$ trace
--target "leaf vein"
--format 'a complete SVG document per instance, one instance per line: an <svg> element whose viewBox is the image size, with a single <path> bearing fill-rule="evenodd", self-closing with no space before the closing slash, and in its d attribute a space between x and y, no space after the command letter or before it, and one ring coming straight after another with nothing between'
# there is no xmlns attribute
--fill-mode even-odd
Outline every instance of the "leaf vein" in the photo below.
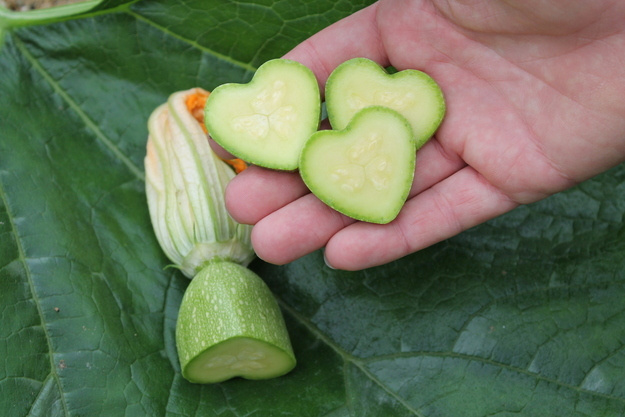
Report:
<svg viewBox="0 0 625 417"><path fill-rule="evenodd" d="M98 140L107 148L139 179L144 180L144 175L143 170L130 160L119 148L113 141L108 138L93 120L81 109L79 105L44 68L40 62L33 56L20 39L16 37L15 44L26 59L32 66L50 86L68 105L77 115L89 130L93 132Z"/></svg>
<svg viewBox="0 0 625 417"><path fill-rule="evenodd" d="M24 248L17 229L11 207L7 198L2 181L0 179L0 198L5 208L10 228L15 240L15 244L17 248L19 262L23 265L27 283L33 301L36 308L42 330L45 338L48 351L48 355L50 366L50 373L47 379L41 382L45 388L45 381L52 378L59 389L62 407L65 415L69 415L67 403L62 391L59 376L56 370L56 366L54 362L54 351L51 342L51 338L46 323L45 317L41 303L36 291L35 284L27 261Z"/></svg>
<svg viewBox="0 0 625 417"><path fill-rule="evenodd" d="M580 386L566 383L553 378L547 377L523 368L517 367L490 359L473 355L451 352L423 351L411 351L392 354L375 356L360 360L363 366L381 361L405 358L413 358L416 356L426 356L444 358L454 358L464 360L468 362L477 362L495 367L501 370L505 369L514 372L531 377L538 381L542 381L577 392L625 404L625 398L581 388Z"/></svg>
<svg viewBox="0 0 625 417"><path fill-rule="evenodd" d="M140 14L130 10L126 10L125 12L137 20L147 24L178 40L188 44L198 50L213 56L221 60L242 68L254 74L257 68L247 63L234 59L227 55L222 54L206 47L193 40L184 37L170 30Z"/></svg>
<svg viewBox="0 0 625 417"><path fill-rule="evenodd" d="M366 368L366 362L355 357L344 350L335 343L318 328L307 318L276 296L278 302L282 308L295 318L314 335L321 341L327 345L341 357L342 357L345 363L350 363L355 366L373 382L377 385L392 398L399 403L415 416L420 417L425 417L404 400L398 393L393 391L381 381ZM347 370L345 366L343 372L346 383L346 397L349 397L347 383ZM345 398L351 415L353 415L350 398Z"/></svg>

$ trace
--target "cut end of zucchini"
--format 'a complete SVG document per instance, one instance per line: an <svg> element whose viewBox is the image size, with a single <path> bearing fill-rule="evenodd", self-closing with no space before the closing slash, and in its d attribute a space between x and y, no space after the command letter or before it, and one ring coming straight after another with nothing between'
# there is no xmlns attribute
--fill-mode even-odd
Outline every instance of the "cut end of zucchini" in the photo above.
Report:
<svg viewBox="0 0 625 417"><path fill-rule="evenodd" d="M245 267L231 262L216 260L208 264L193 278L183 297L176 326L176 343L183 377L195 383L214 383L238 376L249 379L265 379L284 375L295 366L296 362L282 313L272 293L260 277Z"/></svg>
<svg viewBox="0 0 625 417"><path fill-rule="evenodd" d="M218 383L236 377L241 377L254 380L267 379L284 375L293 369L296 361L292 355L272 345L260 340L244 337L234 337L206 350L190 361L182 371L184 377L191 382L198 383Z"/></svg>

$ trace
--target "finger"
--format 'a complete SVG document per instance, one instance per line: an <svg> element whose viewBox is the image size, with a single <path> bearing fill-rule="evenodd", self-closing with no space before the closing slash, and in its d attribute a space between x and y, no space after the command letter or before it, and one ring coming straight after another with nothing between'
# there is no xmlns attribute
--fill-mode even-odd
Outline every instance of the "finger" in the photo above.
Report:
<svg viewBox="0 0 625 417"><path fill-rule="evenodd" d="M323 203L312 194L307 194L260 220L254 227L252 231L252 244L258 256L265 261L276 264L285 264L323 247L331 237L346 226L356 221L335 211Z"/></svg>
<svg viewBox="0 0 625 417"><path fill-rule="evenodd" d="M285 264L323 247L337 232L356 221L334 211L312 194L307 194L305 189L288 196L283 196L283 200L276 201L272 204L262 201L263 211L255 212L255 216L266 215L263 219L259 217L246 217L248 222L256 224L252 233L252 241L258 257L275 264ZM460 158L447 156L436 140L420 149L417 157L423 159L417 165L416 179L413 188L413 194L419 192L442 180L458 170L464 164ZM241 190L236 190L243 195L248 194L247 187L254 188L260 193L258 198L266 198L268 190L264 186L246 182ZM284 190L284 185L276 183L274 191ZM297 196L297 201L288 200Z"/></svg>
<svg viewBox="0 0 625 417"><path fill-rule="evenodd" d="M324 85L331 71L342 62L355 57L365 57L377 62L381 65L388 65L387 58L377 30L376 15L377 2L331 25L312 36L287 53L284 58L295 60L310 68L315 74L320 84Z"/></svg>
<svg viewBox="0 0 625 417"><path fill-rule="evenodd" d="M326 245L325 255L328 264L335 268L349 270L358 270L387 263L451 237L461 232L513 209L518 205L489 183L471 167L466 167L450 177L410 199L394 221L386 225L379 225L359 222L349 226L334 235Z"/></svg>
<svg viewBox="0 0 625 417"><path fill-rule="evenodd" d="M256 224L259 220L309 192L298 173L271 170L255 166L250 166L231 180L226 189L225 197L226 207L230 214L237 222L245 224Z"/></svg>

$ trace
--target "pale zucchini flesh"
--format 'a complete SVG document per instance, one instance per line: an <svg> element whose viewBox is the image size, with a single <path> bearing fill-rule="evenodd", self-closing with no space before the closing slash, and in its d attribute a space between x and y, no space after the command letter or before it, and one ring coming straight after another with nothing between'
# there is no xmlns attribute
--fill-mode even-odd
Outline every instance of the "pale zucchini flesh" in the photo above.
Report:
<svg viewBox="0 0 625 417"><path fill-rule="evenodd" d="M308 68L298 62L282 59L274 59L266 62L259 68L250 82L246 84L225 83L214 89L207 102L205 109L205 123L212 138L220 145L234 155L250 163L269 168L284 170L296 170L301 149L305 141L319 126L321 111L321 101L318 84L314 75Z"/></svg>
<svg viewBox="0 0 625 417"><path fill-rule="evenodd" d="M293 367L293 359L282 350L261 340L245 337L233 337L205 350L187 364L185 371L186 378L191 381L201 383L218 383L239 376L254 380L268 379L280 376L284 374Z"/></svg>
<svg viewBox="0 0 625 417"><path fill-rule="evenodd" d="M388 223L396 217L407 198L414 175L416 151L412 136L412 130L405 118L393 110L378 106L373 106L364 109L355 115L348 126L342 131L329 130L316 132L309 140L303 150L300 160L300 173L308 188L321 200L329 206L350 217L360 220L375 223Z"/></svg>
<svg viewBox="0 0 625 417"><path fill-rule="evenodd" d="M326 84L326 104L329 120L333 128L339 130L344 129L356 113L365 107L377 105L390 108L398 112L408 120L412 128L414 135L415 145L419 148L432 136L440 124L445 114L445 103L442 91L436 82L426 73L416 70L409 69L390 74L382 67L369 59L361 58L354 58L343 63L334 70L329 77Z"/></svg>

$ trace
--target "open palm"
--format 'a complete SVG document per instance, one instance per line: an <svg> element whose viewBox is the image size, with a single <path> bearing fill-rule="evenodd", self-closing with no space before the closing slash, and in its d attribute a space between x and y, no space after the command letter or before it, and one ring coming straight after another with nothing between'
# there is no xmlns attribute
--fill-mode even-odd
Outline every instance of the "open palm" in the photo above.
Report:
<svg viewBox="0 0 625 417"><path fill-rule="evenodd" d="M310 38L285 56L311 67L322 86L334 67L346 60L360 55L399 69L413 68L427 72L440 84L446 96L447 116L435 136L419 151L411 195L397 218L386 226L354 221L328 208L307 190L296 173L277 172L254 167L235 177L227 191L227 205L235 220L254 225L252 240L259 257L278 264L289 262L324 246L328 265L345 270L360 269L389 262L442 240L513 209L518 205L534 202L587 179L625 160L625 4L621 0L588 2L584 0L524 1L471 0L457 1L383 0L341 21Z"/></svg>

